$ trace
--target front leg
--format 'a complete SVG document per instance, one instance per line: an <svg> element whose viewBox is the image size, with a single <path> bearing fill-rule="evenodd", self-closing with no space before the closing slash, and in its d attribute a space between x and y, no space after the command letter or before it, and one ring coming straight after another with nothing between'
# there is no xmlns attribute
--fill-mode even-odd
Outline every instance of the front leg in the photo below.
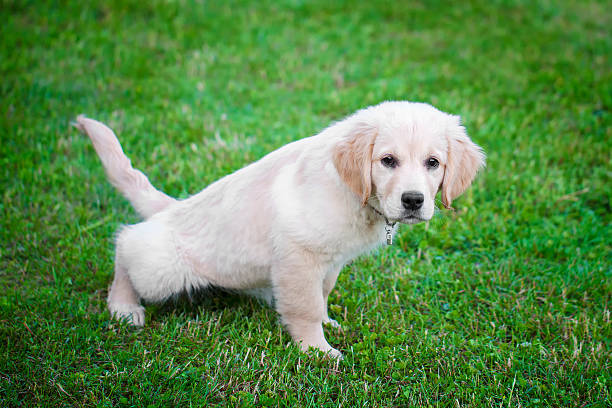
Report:
<svg viewBox="0 0 612 408"><path fill-rule="evenodd" d="M298 256L294 253L291 259L285 259L273 268L273 279L276 304L276 309L280 315L282 321L286 326L294 340L298 343L303 351L307 351L309 347L316 348L335 357L341 357L341 353L329 345L325 338L322 325L325 316L327 316L323 294L323 282L327 268L319 264L310 257L306 255L302 257Z"/></svg>
<svg viewBox="0 0 612 408"><path fill-rule="evenodd" d="M330 318L328 314L328 299L329 295L334 287L337 280L338 276L341 271L342 267L333 267L325 276L324 281L323 279L322 293L324 301L324 309L323 324L331 326L335 328L340 328L340 324L335 320Z"/></svg>

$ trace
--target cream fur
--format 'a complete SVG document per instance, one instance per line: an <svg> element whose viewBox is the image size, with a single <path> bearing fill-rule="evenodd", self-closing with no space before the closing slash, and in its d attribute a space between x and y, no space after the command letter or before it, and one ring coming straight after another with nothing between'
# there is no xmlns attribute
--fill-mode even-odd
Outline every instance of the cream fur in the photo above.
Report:
<svg viewBox="0 0 612 408"><path fill-rule="evenodd" d="M339 357L341 353L329 345L324 336L322 324L338 325L327 314L327 299L343 266L355 257L380 245L385 239L385 216L390 222L413 223L429 220L433 216L435 195L441 186L445 206L466 189L484 162L484 154L467 136L457 117L446 114L426 104L403 102L386 102L360 111L329 127L317 135L288 144L244 168L219 180L192 197L178 201L155 189L141 172L132 168L113 132L102 123L79 116L76 125L90 137L111 181L146 220L141 223L124 227L118 233L114 279L108 298L108 308L115 317L129 319L136 325L144 325L144 310L139 301L158 302L178 293L212 285L245 292L273 303L290 333L304 350L313 347ZM416 190L424 195L423 207L411 212L402 203L402 193ZM389 155L397 158L398 166L391 169L380 160ZM437 169L425 168L424 161L434 156L441 164Z"/></svg>

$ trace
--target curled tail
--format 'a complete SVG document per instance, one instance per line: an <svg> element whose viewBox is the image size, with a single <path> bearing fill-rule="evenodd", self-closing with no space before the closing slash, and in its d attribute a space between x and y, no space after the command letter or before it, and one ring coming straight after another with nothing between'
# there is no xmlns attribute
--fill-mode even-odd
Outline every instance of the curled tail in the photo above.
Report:
<svg viewBox="0 0 612 408"><path fill-rule="evenodd" d="M142 217L147 218L162 210L177 200L154 188L146 176L140 171L132 167L130 161L125 155L117 138L111 129L100 122L78 115L75 126L80 130L88 135L92 142L97 153L101 160L109 180L129 201Z"/></svg>

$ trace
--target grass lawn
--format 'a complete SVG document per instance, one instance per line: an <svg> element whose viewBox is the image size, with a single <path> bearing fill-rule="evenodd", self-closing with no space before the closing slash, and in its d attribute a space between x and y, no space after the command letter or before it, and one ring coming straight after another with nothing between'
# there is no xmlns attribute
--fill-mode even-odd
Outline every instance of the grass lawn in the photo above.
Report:
<svg viewBox="0 0 612 408"><path fill-rule="evenodd" d="M607 1L475 1L463 2L207 1L110 1L62 2L3 0L0 9L0 406L346 406L606 407L612 404L611 252L612 143L612 15ZM454 203L455 212L443 210L427 225L403 226L395 243L346 266L330 298L331 314L344 328L325 328L328 341L343 352L346 359L337 363L300 353L272 310L247 297L211 292L147 308L147 326L138 330L111 320L104 304L113 269L113 235L121 224L139 222L129 204L109 185L89 140L69 125L79 112L113 126L135 166L145 172L157 188L182 198L284 144L312 134L361 107L393 99L429 102L442 110L461 115L471 137L488 152L488 164L469 191Z"/></svg>

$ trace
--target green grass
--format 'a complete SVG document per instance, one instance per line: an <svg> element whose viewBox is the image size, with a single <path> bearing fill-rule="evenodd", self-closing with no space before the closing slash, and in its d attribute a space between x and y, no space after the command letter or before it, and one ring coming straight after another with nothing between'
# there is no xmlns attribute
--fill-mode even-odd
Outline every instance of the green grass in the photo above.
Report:
<svg viewBox="0 0 612 408"><path fill-rule="evenodd" d="M0 406L37 406L389 406L602 407L611 405L612 181L612 16L606 1L335 2L331 1L259 1L247 2L144 1L56 2L4 0L0 4L0 195ZM278 323L275 312L248 298L218 292L148 308L148 326L139 330L111 321L104 302L112 274L113 234L121 224L137 222L137 215L107 182L89 141L68 124L80 112L113 126L135 166L146 172L156 187L182 198L288 142L312 134L357 109L389 99L424 101L462 117L472 138L487 150L488 166L465 195L426 226L402 227L396 245L362 257L345 268L330 298L331 315L342 324L343 330L326 329L328 340L346 356L339 364L301 354Z"/></svg>

